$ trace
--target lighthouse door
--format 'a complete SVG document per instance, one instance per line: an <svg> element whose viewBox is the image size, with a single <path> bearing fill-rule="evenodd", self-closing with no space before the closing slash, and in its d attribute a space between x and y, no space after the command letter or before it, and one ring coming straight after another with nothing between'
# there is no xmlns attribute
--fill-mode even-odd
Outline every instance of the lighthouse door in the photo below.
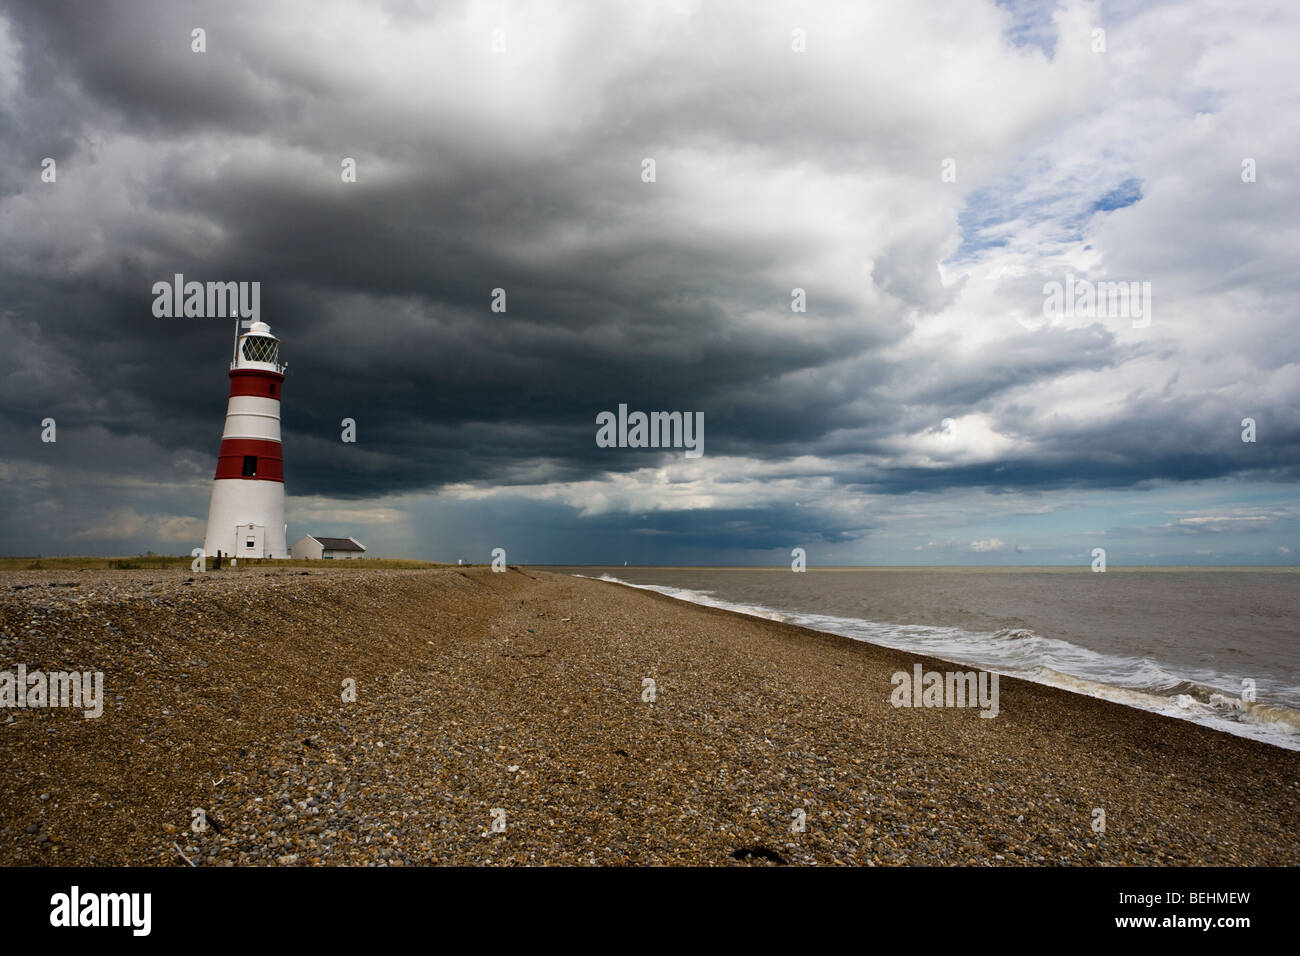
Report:
<svg viewBox="0 0 1300 956"><path fill-rule="evenodd" d="M264 558L265 536L265 526L244 524L236 527L236 556L241 558L250 557Z"/></svg>

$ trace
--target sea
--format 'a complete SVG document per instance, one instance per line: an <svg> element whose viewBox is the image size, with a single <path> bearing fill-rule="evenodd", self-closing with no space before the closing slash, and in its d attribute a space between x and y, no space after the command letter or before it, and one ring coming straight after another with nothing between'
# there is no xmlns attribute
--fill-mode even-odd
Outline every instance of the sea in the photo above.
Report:
<svg viewBox="0 0 1300 956"><path fill-rule="evenodd" d="M654 591L679 600L785 622L1048 685L1185 720L1288 749L1300 751L1300 568L1110 568L1100 573L1084 568L809 568L800 574L787 568L550 567L558 571Z"/></svg>

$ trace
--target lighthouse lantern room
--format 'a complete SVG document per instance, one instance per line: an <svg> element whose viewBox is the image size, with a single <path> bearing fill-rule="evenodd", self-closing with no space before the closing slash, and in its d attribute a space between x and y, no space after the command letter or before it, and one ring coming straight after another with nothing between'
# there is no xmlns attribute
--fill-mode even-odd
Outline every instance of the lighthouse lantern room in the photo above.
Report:
<svg viewBox="0 0 1300 956"><path fill-rule="evenodd" d="M284 487L280 424L280 403L285 364L279 362L279 341L266 323L256 321L242 334L237 333L234 357L229 368L230 387L228 407L211 497L204 549L207 556L223 555L238 558L288 558L287 529L284 520Z"/></svg>

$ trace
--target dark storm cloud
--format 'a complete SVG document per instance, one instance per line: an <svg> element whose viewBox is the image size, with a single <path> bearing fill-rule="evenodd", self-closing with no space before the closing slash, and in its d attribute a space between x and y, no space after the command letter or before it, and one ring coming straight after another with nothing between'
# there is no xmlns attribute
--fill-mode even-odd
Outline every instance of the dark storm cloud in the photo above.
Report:
<svg viewBox="0 0 1300 956"><path fill-rule="evenodd" d="M285 419L295 491L360 496L457 480L504 477L511 461L535 456L559 459L561 473L605 467L592 440L595 414L622 401L634 408L706 408L713 421L730 423L716 445L805 442L834 408L819 396L746 394L754 386L864 350L902 331L869 318L830 337L745 329L725 321L734 308L788 311L789 289L751 279L781 260L781 248L758 241L721 245L707 235L673 236L637 228L532 261L518 254L521 245L543 244L560 223L581 226L636 218L636 195L639 153L628 143L645 137L631 128L609 138L590 132L553 154L530 147L513 155L466 154L449 127L435 146L437 162L386 183L368 184L365 159L357 190L341 190L336 170L322 162L314 182L282 167L232 164L217 175L168 164L131 198L154 215L200 220L223 237L199 256L183 234L134 233L101 276L29 289L20 316L61 314L52 345L70 357L96 356L80 368L106 407L98 420L111 428L146 430L166 449L207 451L220 418L223 323L156 320L149 312L151 283L179 271L192 278L256 277L264 284L263 313L283 337L291 368ZM126 127L163 142L203 127L275 137L279 103L332 91L288 88L282 75L259 100L257 86L229 61L197 78L191 61L208 62L177 43L196 18L169 11L124 22L109 9L51 6L35 12L20 33L40 38L27 48L34 77L51 77L54 61L74 67L59 87L76 86L86 118L109 112ZM414 145L396 128L369 148L377 156L409 155ZM341 417L358 417L365 440L355 451L335 442ZM30 393L21 411L64 413L67 406L50 394ZM508 313L489 312L491 289L507 289ZM852 308L829 295L819 298L823 318ZM210 26L212 49L229 39ZM134 225L112 223L124 240Z"/></svg>

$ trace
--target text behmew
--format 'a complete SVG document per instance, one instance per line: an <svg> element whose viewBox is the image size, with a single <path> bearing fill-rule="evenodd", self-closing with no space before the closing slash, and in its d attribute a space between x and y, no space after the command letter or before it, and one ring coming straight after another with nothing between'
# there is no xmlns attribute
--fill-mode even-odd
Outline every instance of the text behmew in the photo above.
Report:
<svg viewBox="0 0 1300 956"><path fill-rule="evenodd" d="M995 718L999 712L998 693L999 674L982 671L952 672L942 673L933 671L922 674L922 665L916 664L911 677L904 671L895 672L890 679L895 688L889 699L893 707L974 707L977 701L982 711L980 718Z"/></svg>
<svg viewBox="0 0 1300 956"><path fill-rule="evenodd" d="M83 717L96 718L103 714L103 672L66 672L58 671L46 673L38 670L28 673L25 664L19 664L16 672L0 671L0 707L63 707L84 708Z"/></svg>
<svg viewBox="0 0 1300 956"><path fill-rule="evenodd" d="M257 322L260 312L260 281L200 282L196 281L185 282L183 274L177 273L171 283L160 281L153 284L152 289L154 296L153 315L160 318L185 317L210 318L240 317Z"/></svg>
<svg viewBox="0 0 1300 956"><path fill-rule="evenodd" d="M596 415L597 432L596 445L602 448L684 448L686 458L700 458L703 453L704 412L698 412L646 412L636 411L628 413L626 404L619 404L617 417L613 411L602 411Z"/></svg>
<svg viewBox="0 0 1300 956"><path fill-rule="evenodd" d="M52 911L50 917L51 925L57 927L108 927L131 926L135 936L148 936L151 930L151 893L90 893L82 895L75 884L69 893L56 893L51 898Z"/></svg>

